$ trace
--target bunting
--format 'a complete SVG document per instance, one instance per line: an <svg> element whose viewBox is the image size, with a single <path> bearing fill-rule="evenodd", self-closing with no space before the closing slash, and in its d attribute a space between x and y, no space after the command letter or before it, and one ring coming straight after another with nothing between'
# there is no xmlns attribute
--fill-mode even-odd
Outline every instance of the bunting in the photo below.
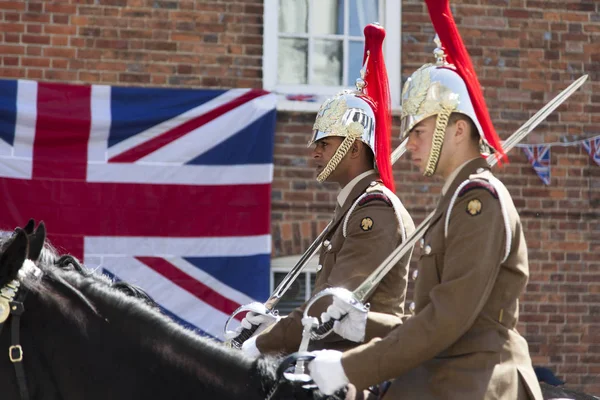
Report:
<svg viewBox="0 0 600 400"><path fill-rule="evenodd" d="M545 185L550 185L551 175L550 162L551 146L541 145L526 145L523 149L528 159L538 176L543 181Z"/></svg>
<svg viewBox="0 0 600 400"><path fill-rule="evenodd" d="M600 166L600 136L588 139L583 141L582 145L590 157L592 161L596 163L596 165Z"/></svg>
<svg viewBox="0 0 600 400"><path fill-rule="evenodd" d="M567 147L581 144L583 148L595 164L600 166L600 135L579 140L560 142L536 144L519 144L516 146L522 148L534 170L545 185L549 185L551 180L551 147L558 146Z"/></svg>

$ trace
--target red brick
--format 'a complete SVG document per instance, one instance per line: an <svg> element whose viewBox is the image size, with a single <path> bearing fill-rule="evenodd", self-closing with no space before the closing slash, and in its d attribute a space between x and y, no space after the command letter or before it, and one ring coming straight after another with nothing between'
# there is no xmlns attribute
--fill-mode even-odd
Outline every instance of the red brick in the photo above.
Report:
<svg viewBox="0 0 600 400"><path fill-rule="evenodd" d="M11 10L22 11L26 9L26 3L22 1L17 0L9 1L11 0L7 1L0 2L0 10Z"/></svg>
<svg viewBox="0 0 600 400"><path fill-rule="evenodd" d="M0 54L6 55L7 54L24 54L25 52L25 47L21 45L6 45L0 44Z"/></svg>

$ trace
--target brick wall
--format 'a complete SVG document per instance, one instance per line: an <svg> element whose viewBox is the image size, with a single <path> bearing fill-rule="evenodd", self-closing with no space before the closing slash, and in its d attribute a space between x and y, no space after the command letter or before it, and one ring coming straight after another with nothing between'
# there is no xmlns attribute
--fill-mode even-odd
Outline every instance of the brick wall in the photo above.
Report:
<svg viewBox="0 0 600 400"><path fill-rule="evenodd" d="M172 0L66 0L60 1L0 0L0 77L124 85L217 88L262 87L262 1ZM519 148L510 153L511 164L497 173L510 189L522 217L529 248L531 279L523 298L520 331L527 337L535 364L549 366L572 387L600 394L600 167L593 165L580 147L552 147L552 184L545 187L533 172ZM600 135L600 3L596 0L454 0L454 13L481 80L496 129L504 138L583 72L590 75L589 81L527 138L530 143L553 142ZM318 185L308 164L307 142L315 114L279 112L277 125L272 215L274 257L301 253L323 228L332 214L337 188L333 185ZM403 0L402 79L431 58L433 32L422 0ZM434 208L441 184L426 180L404 159L394 167L399 195L418 223Z"/></svg>
<svg viewBox="0 0 600 400"><path fill-rule="evenodd" d="M7 78L24 78L40 80L131 85L218 87L262 87L262 0L227 1L165 0L64 0L52 1L30 0L1 0L0 5L0 54L2 58L0 76Z"/></svg>

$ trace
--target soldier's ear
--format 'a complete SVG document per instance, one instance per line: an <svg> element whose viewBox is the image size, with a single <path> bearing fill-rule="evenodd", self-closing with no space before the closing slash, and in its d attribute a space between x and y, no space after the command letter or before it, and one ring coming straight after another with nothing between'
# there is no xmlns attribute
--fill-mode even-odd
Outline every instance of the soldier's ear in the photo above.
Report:
<svg viewBox="0 0 600 400"><path fill-rule="evenodd" d="M454 134L456 142L459 143L470 138L470 128L468 122L463 119L460 119L455 122L455 129Z"/></svg>
<svg viewBox="0 0 600 400"><path fill-rule="evenodd" d="M352 144L349 151L351 154L352 158L357 158L360 153L360 147L358 147L362 144L359 140L355 140Z"/></svg>

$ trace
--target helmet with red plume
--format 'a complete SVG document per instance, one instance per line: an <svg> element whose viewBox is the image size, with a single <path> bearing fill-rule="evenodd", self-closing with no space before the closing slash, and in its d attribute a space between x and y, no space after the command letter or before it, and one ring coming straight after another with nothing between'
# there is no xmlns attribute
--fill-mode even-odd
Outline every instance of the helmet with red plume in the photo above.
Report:
<svg viewBox="0 0 600 400"><path fill-rule="evenodd" d="M426 0L431 20L438 35L436 39L438 46L434 52L436 59L436 64L425 64L412 74L405 84L402 93L401 136L405 137L420 122L429 117L436 115L436 126L428 162L424 174L429 177L435 172L441 151L445 132L451 113L459 113L469 117L477 129L481 140L482 153L493 151L500 161L507 161L501 142L492 124L479 83L470 58L458 31L451 13L448 0Z"/></svg>
<svg viewBox="0 0 600 400"><path fill-rule="evenodd" d="M345 137L332 158L317 178L321 182L325 181L347 152L355 140L359 140L366 144L374 154L375 166L378 171L385 186L394 191L394 183L391 164L391 136L390 132L391 122L389 83L383 55L383 41L385 37L385 30L377 24L369 24L364 28L365 46L361 76L356 82L356 91L346 90L325 101L318 112L309 146L321 139L330 136Z"/></svg>

